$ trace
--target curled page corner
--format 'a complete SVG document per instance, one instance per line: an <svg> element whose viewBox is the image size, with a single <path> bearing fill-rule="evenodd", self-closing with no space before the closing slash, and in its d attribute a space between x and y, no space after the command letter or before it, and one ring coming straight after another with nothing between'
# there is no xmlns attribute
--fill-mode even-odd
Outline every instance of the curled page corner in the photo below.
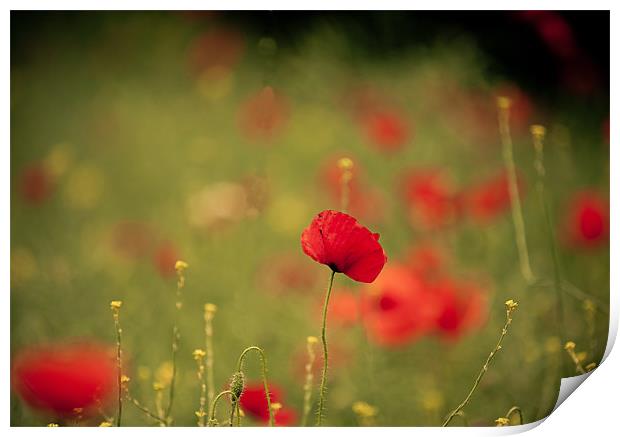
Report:
<svg viewBox="0 0 620 437"><path fill-rule="evenodd" d="M561 379L558 397L555 405L552 410L551 414L582 384L590 375L593 372L588 372L588 373L571 377L563 378Z"/></svg>

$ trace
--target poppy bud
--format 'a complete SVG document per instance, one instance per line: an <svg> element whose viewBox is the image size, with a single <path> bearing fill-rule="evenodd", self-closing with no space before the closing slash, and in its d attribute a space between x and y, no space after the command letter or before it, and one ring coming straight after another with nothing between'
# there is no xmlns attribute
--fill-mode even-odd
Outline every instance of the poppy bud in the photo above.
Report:
<svg viewBox="0 0 620 437"><path fill-rule="evenodd" d="M237 401L243 392L244 388L244 376L243 372L237 372L232 375L230 385L230 390L234 395Z"/></svg>

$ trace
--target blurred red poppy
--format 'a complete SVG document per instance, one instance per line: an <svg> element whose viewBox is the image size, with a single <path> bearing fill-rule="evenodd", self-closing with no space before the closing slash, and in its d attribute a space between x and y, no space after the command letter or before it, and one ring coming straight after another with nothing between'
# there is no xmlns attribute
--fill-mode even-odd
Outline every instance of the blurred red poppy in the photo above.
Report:
<svg viewBox="0 0 620 437"><path fill-rule="evenodd" d="M190 67L193 73L199 75L208 70L219 69L217 70L229 72L238 64L245 50L245 42L242 34L234 29L219 28L209 30L194 39L190 46L188 56Z"/></svg>
<svg viewBox="0 0 620 437"><path fill-rule="evenodd" d="M254 382L246 384L240 399L240 404L241 408L245 414L252 417L263 424L269 423L269 413L267 400L262 382ZM290 426L295 424L297 417L295 411L285 406L276 412L274 417L276 426ZM283 404L283 397L282 390L277 386L271 383L269 386L270 393L270 397L272 404L277 402Z"/></svg>
<svg viewBox="0 0 620 437"><path fill-rule="evenodd" d="M272 139L282 131L289 117L289 106L285 98L281 95L275 92L272 87L267 86L257 93L251 96L242 104L239 114L239 124L242 131L249 139L260 141L267 141Z"/></svg>
<svg viewBox="0 0 620 437"><path fill-rule="evenodd" d="M180 259L179 252L173 243L169 241L165 241L156 246L153 256L153 264L157 271L162 277L166 278L175 276L175 262Z"/></svg>
<svg viewBox="0 0 620 437"><path fill-rule="evenodd" d="M577 193L573 195L569 202L564 220L563 230L565 242L569 245L581 248L596 248L608 242L609 238L609 205L608 201L595 191L586 190Z"/></svg>
<svg viewBox="0 0 620 437"><path fill-rule="evenodd" d="M25 168L21 173L19 186L22 197L28 203L34 205L40 205L50 197L53 191L54 186L53 182L53 178L44 165L38 163L34 163Z"/></svg>
<svg viewBox="0 0 620 437"><path fill-rule="evenodd" d="M415 228L424 229L436 229L454 223L460 214L459 206L455 188L451 184L445 172L438 169L417 169L406 174L402 183L402 189L408 210L410 222Z"/></svg>
<svg viewBox="0 0 620 437"><path fill-rule="evenodd" d="M356 294L344 288L334 289L330 298L330 304L328 308L328 319L330 324L332 324L343 327L347 327L356 324L359 319L359 300ZM318 301L315 310L316 317L318 318L322 317L323 301Z"/></svg>
<svg viewBox="0 0 620 437"><path fill-rule="evenodd" d="M412 134L411 126L408 124L403 115L394 110L379 110L365 115L362 119L363 126L368 139L378 150L386 152L391 152L399 150L408 142Z"/></svg>
<svg viewBox="0 0 620 437"><path fill-rule="evenodd" d="M460 281L458 282L449 278L445 277L440 280L434 282L432 286L433 298L437 300L439 309L437 315L435 328L440 335L447 339L457 339L470 330L480 326L484 322L486 314L486 301L482 289L475 283Z"/></svg>
<svg viewBox="0 0 620 437"><path fill-rule="evenodd" d="M310 257L320 263L329 266L334 272L343 273L356 281L369 283L374 281L381 271L387 260L385 253L379 242L379 234L375 234L359 224L355 218L347 214L331 210L327 210L318 214L304 231L301 236L301 243L303 251Z"/></svg>
<svg viewBox="0 0 620 437"><path fill-rule="evenodd" d="M432 327L437 313L436 302L428 291L421 279L414 275L408 267L403 265L387 267L381 276L373 283L364 287L361 297L361 312L362 320L370 339L381 345L392 346L397 346L412 342L429 331Z"/></svg>
<svg viewBox="0 0 620 437"><path fill-rule="evenodd" d="M84 342L50 345L41 345L21 351L13 358L12 375L12 387L30 407L53 414L60 418L76 417L76 409L82 409L78 414L84 418L97 412L98 406L106 404L115 392L117 372L114 348L95 343Z"/></svg>
<svg viewBox="0 0 620 437"><path fill-rule="evenodd" d="M485 223L490 221L509 210L511 205L508 176L506 172L502 172L482 182L475 185L462 193L463 199L467 213L473 220L481 223ZM525 182L517 171L517 189L522 199L525 194Z"/></svg>
<svg viewBox="0 0 620 437"><path fill-rule="evenodd" d="M423 242L417 244L409 250L406 260L407 266L419 277L426 281L432 280L438 277L446 267L447 261L445 252L438 246L430 242Z"/></svg>

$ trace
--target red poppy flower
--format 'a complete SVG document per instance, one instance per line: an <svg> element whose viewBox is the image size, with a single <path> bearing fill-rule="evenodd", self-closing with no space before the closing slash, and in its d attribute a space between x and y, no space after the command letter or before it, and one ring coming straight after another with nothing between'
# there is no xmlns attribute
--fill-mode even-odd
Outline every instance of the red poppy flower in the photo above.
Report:
<svg viewBox="0 0 620 437"><path fill-rule="evenodd" d="M269 411L264 389L262 382L247 383L240 397L240 406L245 414L252 417L265 425L269 422ZM276 426L288 426L293 425L296 421L296 415L295 411L289 408L284 407L275 413L274 417ZM283 403L282 390L277 386L269 384L270 398L272 403Z"/></svg>
<svg viewBox="0 0 620 437"><path fill-rule="evenodd" d="M362 321L371 340L381 345L396 346L408 343L418 338L429 331L432 327L437 313L436 302L428 291L421 279L415 276L407 266L393 266L385 269L382 275L373 283L364 288L361 297L361 307Z"/></svg>
<svg viewBox="0 0 620 437"><path fill-rule="evenodd" d="M379 234L374 234L366 228L359 224L356 219L347 214L331 210L327 210L318 214L304 231L301 236L301 243L303 251L314 260L322 264L328 265L334 272L343 273L356 281L369 283L374 281L381 271L387 260L385 253L379 242Z"/></svg>
<svg viewBox="0 0 620 437"><path fill-rule="evenodd" d="M274 91L271 87L267 86L244 102L239 113L239 122L242 132L249 138L253 140L263 141L267 141L279 134L288 120L289 112L288 104L284 97Z"/></svg>
<svg viewBox="0 0 620 437"><path fill-rule="evenodd" d="M63 418L75 417L75 408L82 408L80 415L87 416L95 412L100 403L104 405L115 392L117 372L114 349L109 347L92 343L71 343L67 344L38 346L20 352L13 358L12 377L12 387L26 403L35 409L47 411Z"/></svg>
<svg viewBox="0 0 620 437"><path fill-rule="evenodd" d="M410 129L402 115L393 110L381 110L369 114L363 117L364 126L368 139L381 151L391 152L401 149L409 139L411 134Z"/></svg>
<svg viewBox="0 0 620 437"><path fill-rule="evenodd" d="M160 275L165 278L175 276L175 262L181 258L175 246L170 241L165 241L155 248L155 251L153 257L153 264Z"/></svg>
<svg viewBox="0 0 620 437"><path fill-rule="evenodd" d="M608 201L602 197L599 193L592 191L583 191L575 194L569 202L568 209L564 224L564 234L566 243L573 246L583 248L593 248L598 247L606 243L609 238L609 210Z"/></svg>
<svg viewBox="0 0 620 437"><path fill-rule="evenodd" d="M334 289L330 298L330 303L328 309L328 318L331 323L342 327L346 327L356 324L359 318L359 301L356 294L344 288ZM316 316L320 318L322 314L323 302L318 302L315 310Z"/></svg>
<svg viewBox="0 0 620 437"><path fill-rule="evenodd" d="M446 255L441 248L429 242L423 242L418 244L413 248L409 252L406 263L415 274L424 280L427 281L435 279L445 269L447 262Z"/></svg>
<svg viewBox="0 0 620 437"><path fill-rule="evenodd" d="M432 288L434 296L438 303L439 309L436 320L436 329L445 339L456 339L468 331L480 326L483 322L486 314L486 303L482 290L475 283L461 282L457 282L447 278L443 278L433 284Z"/></svg>
<svg viewBox="0 0 620 437"><path fill-rule="evenodd" d="M408 208L410 220L414 227L425 229L434 229L445 226L454 222L460 213L455 190L444 172L437 169L419 169L406 175L402 185L405 199Z"/></svg>
<svg viewBox="0 0 620 437"><path fill-rule="evenodd" d="M34 205L38 205L42 203L50 197L53 191L53 180L52 176L43 165L37 163L29 166L22 171L20 185L20 189L23 199L27 202Z"/></svg>
<svg viewBox="0 0 620 437"><path fill-rule="evenodd" d="M474 186L463 193L465 207L470 216L476 221L484 223L489 221L506 212L511 208L511 204L508 178L506 172L504 171L499 174ZM522 198L525 192L525 183L522 177L517 172L517 180L518 192Z"/></svg>

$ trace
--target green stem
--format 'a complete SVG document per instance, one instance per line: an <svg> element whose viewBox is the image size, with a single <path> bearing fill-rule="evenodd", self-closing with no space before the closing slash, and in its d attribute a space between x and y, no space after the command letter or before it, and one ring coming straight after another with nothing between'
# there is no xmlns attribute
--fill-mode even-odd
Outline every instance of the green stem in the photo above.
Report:
<svg viewBox="0 0 620 437"><path fill-rule="evenodd" d="M334 278L336 272L332 270L330 276L326 295L323 309L322 324L322 334L321 336L323 348L323 366L320 389L317 416L317 427L322 424L324 409L327 371L328 363L328 350L326 334L326 325L328 306L333 284Z"/></svg>
<svg viewBox="0 0 620 437"><path fill-rule="evenodd" d="M122 393L122 357L121 336L122 330L120 326L120 315L118 310L114 310L114 319L116 332L117 342L117 374L118 396L118 406L116 422L116 426L119 427L121 426L122 409L123 405L122 398L123 398Z"/></svg>
<svg viewBox="0 0 620 437"><path fill-rule="evenodd" d="M514 406L506 413L505 417L510 420L512 416L516 413L518 414L519 418L519 425L523 425L524 422L522 412L520 408L516 406Z"/></svg>
<svg viewBox="0 0 620 437"><path fill-rule="evenodd" d="M217 404L220 398L225 395L228 394L231 396L233 404L232 403L231 407L234 413L234 403L236 403L239 401L233 392L229 390L227 390L220 392L214 399L211 407L211 411L210 418L208 422L207 426L209 426L213 423L215 419L215 415ZM232 422L232 418L231 416L231 420Z"/></svg>
<svg viewBox="0 0 620 437"><path fill-rule="evenodd" d="M243 351L240 356L238 362L237 371L242 373L243 364L246 354L251 351L255 351L259 354L261 362L261 370L264 389L268 407L269 417L269 426L274 426L274 417L272 408L271 403L271 398L270 394L267 380L266 357L264 351L260 348L256 346L250 346Z"/></svg>
<svg viewBox="0 0 620 437"><path fill-rule="evenodd" d="M513 153L513 147L509 125L509 103L504 102L500 102L498 116L500 136L501 138L504 161L507 173L512 214L514 229L520 264L522 274L527 284L532 284L535 280L530 263L525 232L525 228L518 188L517 178Z"/></svg>
<svg viewBox="0 0 620 437"><path fill-rule="evenodd" d="M442 425L442 427L446 427L451 422L454 417L458 415L469 402L483 377L486 373L492 360L501 349L502 342L508 331L509 326L512 322L511 313L512 315L512 309L508 308L506 311L506 320L499 339L495 347L489 355L475 380L473 385L466 397L449 415Z"/></svg>

